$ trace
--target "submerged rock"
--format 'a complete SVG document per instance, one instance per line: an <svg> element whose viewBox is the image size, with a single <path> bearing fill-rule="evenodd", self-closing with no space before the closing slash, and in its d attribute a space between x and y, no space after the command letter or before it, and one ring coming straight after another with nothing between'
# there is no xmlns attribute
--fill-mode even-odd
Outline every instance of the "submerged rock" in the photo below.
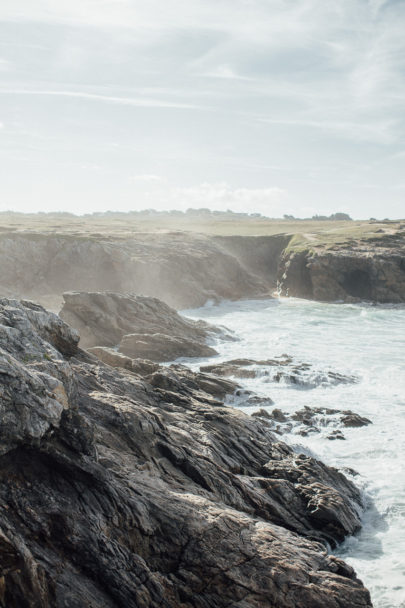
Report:
<svg viewBox="0 0 405 608"><path fill-rule="evenodd" d="M0 412L5 420L13 415L17 423L1 425L0 488L0 605L10 608L114 608L223 608L231 606L245 608L371 607L370 596L349 565L327 553L324 542L334 544L359 528L362 502L358 489L341 473L278 442L262 421L223 405L207 392L208 383L229 382L186 371L183 366L159 367L149 375L146 364L142 376L128 369L106 365L87 352L77 349L77 334L55 316L38 307L33 313L30 304L2 300L0 304L0 348L7 365L0 374L0 386L7 399ZM61 341L63 352L53 345ZM48 406L53 398L59 405Z"/></svg>
<svg viewBox="0 0 405 608"><path fill-rule="evenodd" d="M326 437L331 440L338 439L345 439L341 429L343 427L358 427L365 426L372 423L370 420L355 413L350 410L341 410L322 407L319 408L306 406L304 408L291 413L282 411L276 408L271 411L262 409L251 414L271 421L273 430L279 434L291 433L303 436L307 436L312 433L319 433L326 430ZM248 398L242 405L249 405Z"/></svg>
<svg viewBox="0 0 405 608"><path fill-rule="evenodd" d="M351 411L343 411L344 416L341 419L341 423L346 427L360 427L369 425L372 422L367 418L363 417Z"/></svg>
<svg viewBox="0 0 405 608"><path fill-rule="evenodd" d="M357 378L353 376L344 375L337 372L328 370L324 371L315 370L311 364L299 362L294 362L293 358L287 355L283 355L280 357L267 360L238 359L201 366L201 371L208 372L220 376L242 378L248 378L265 377L270 382L282 383L300 388L314 388L320 385L333 385L351 383L357 382Z"/></svg>

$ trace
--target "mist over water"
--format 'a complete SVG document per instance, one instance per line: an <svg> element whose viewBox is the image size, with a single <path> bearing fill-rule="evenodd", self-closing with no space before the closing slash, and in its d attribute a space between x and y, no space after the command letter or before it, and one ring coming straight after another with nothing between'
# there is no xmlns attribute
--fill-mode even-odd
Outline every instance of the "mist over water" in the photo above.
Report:
<svg viewBox="0 0 405 608"><path fill-rule="evenodd" d="M361 304L328 304L290 298L285 299L226 302L183 312L187 317L204 319L216 325L225 325L240 338L235 342L218 342L215 346L219 353L218 358L206 360L211 363L236 358L268 359L287 353L297 361L312 364L309 374L313 381L311 389L275 382L268 376L237 380L240 384L262 396L269 396L275 403L266 409L279 408L290 413L307 406L335 408L341 410L349 409L370 419L373 424L365 427L343 429L345 440L327 440L325 432L305 437L285 434L282 439L312 453L328 464L342 469L350 468L360 473L352 479L364 490L369 506L364 515L362 531L334 551L356 569L358 575L369 589L375 608L405 608L405 559L403 552L405 541L405 375L404 356L405 334L405 307ZM358 377L356 384L331 384L323 373L327 370ZM244 407L243 400L237 405L249 414L259 407ZM200 361L187 364L195 368L206 362Z"/></svg>

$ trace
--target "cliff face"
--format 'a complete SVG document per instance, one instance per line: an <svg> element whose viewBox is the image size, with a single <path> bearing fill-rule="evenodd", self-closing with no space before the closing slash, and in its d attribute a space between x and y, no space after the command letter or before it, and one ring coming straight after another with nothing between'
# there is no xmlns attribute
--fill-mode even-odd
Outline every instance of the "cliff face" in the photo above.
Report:
<svg viewBox="0 0 405 608"><path fill-rule="evenodd" d="M0 415L0 605L4 608L142 608L219 608L232 605L241 608L334 608L371 607L369 595L348 565L325 552L323 542L334 544L359 528L362 505L358 490L342 474L276 440L263 420L249 417L218 402L217 397L233 387L232 383L206 374L194 374L182 366L160 367L156 364L134 363L132 371L110 367L78 348L78 334L56 316L33 303L1 299L0 304L0 388L2 396Z"/></svg>
<svg viewBox="0 0 405 608"><path fill-rule="evenodd" d="M123 293L134 293L157 297L176 308L198 307L210 299L216 300L221 298L234 299L268 293L273 282L245 267L243 261L227 250L221 243L210 237L183 233L156 234L139 234L130 239L77 236L58 236L35 234L0 234L0 262L2 267L1 286L3 294L35 298L48 294L62 295L65 291L113 291Z"/></svg>
<svg viewBox="0 0 405 608"><path fill-rule="evenodd" d="M280 294L324 301L342 300L346 301L363 300L384 303L405 303L405 233L401 233L394 239L386 238L365 242L360 242L349 248L345 244L328 251L324 249L284 253L279 264L278 278Z"/></svg>
<svg viewBox="0 0 405 608"><path fill-rule="evenodd" d="M208 300L251 298L268 296L277 290L282 294L326 301L359 299L380 302L405 302L405 233L401 229L391 231L374 238L359 238L328 244L308 233L298 248L291 245L294 236L286 234L266 236L214 236L175 232L136 233L131 238L116 235L78 234L61 235L17 232L0 234L1 293L11 297L28 297L48 303L50 296L59 298L54 310L58 308L64 291L110 291L139 294L157 297L177 309L201 306Z"/></svg>

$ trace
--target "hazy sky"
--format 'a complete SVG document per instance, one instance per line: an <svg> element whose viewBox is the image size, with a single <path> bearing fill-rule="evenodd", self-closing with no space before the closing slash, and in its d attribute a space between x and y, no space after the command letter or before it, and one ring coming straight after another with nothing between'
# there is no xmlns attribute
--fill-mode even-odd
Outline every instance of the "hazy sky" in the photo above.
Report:
<svg viewBox="0 0 405 608"><path fill-rule="evenodd" d="M69 210L77 213L113 209L212 207L277 216L287 213L302 216L343 210L355 217L405 217L405 0L34 0L0 0L0 210Z"/></svg>

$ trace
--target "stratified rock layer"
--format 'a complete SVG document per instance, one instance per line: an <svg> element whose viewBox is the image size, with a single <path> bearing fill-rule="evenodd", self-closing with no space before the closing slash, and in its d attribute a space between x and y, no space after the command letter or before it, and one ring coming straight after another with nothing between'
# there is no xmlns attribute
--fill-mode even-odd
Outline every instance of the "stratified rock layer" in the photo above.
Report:
<svg viewBox="0 0 405 608"><path fill-rule="evenodd" d="M211 394L204 391L203 377L179 366L154 369L143 365L143 376L103 364L92 355L77 349L78 335L54 315L31 303L0 300L0 355L7 364L0 372L1 401L0 512L0 607L5 608L195 608L369 608L370 596L349 566L326 552L323 541L333 544L360 527L361 500L358 489L339 472L276 441L263 422L221 404L215 397L215 384L227 380L211 378Z"/></svg>
<svg viewBox="0 0 405 608"><path fill-rule="evenodd" d="M163 302L156 298L109 292L70 292L63 294L64 304L59 316L80 332L80 344L82 348L117 346L121 354L137 358L145 358L158 362L171 361L180 357L208 357L216 354L215 350L206 344L207 338L222 331L202 321L193 321L180 316L176 311Z"/></svg>
<svg viewBox="0 0 405 608"><path fill-rule="evenodd" d="M405 235L403 231L395 234L365 241L354 242L349 246L345 243L330 249L320 248L312 250L292 251L284 253L280 260L278 276L279 290L282 295L294 296L323 301L370 301L384 303L405 303Z"/></svg>

